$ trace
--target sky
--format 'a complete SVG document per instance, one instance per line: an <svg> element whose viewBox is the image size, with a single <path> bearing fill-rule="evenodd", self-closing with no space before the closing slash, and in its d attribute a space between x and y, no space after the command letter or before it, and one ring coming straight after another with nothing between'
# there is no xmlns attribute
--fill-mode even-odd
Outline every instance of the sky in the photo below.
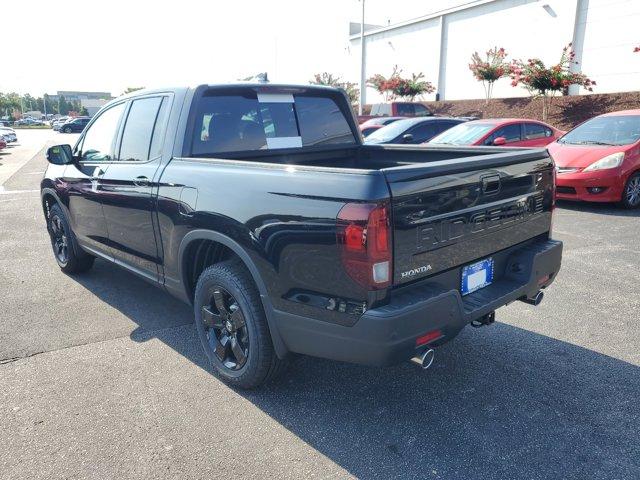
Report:
<svg viewBox="0 0 640 480"><path fill-rule="evenodd" d="M326 71L345 77L358 69L351 66L359 61L359 53L348 48L349 21L359 21L361 5L360 0L272 0L267 2L256 0L179 0L150 2L137 0L31 0L11 2L11 17L22 21L3 21L3 38L10 38L11 59L6 59L0 66L0 92L16 91L37 96L62 90L108 91L117 96L128 87L178 86L233 81L267 70L271 82L307 83L314 73ZM423 15L457 3L467 3L461 0L366 0L366 23L384 25Z"/></svg>

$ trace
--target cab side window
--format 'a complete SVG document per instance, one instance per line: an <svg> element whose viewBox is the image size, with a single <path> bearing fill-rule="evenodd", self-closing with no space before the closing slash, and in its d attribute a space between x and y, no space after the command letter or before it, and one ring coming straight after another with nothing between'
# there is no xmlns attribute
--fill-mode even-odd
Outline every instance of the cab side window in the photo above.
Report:
<svg viewBox="0 0 640 480"><path fill-rule="evenodd" d="M414 110L415 116L430 116L431 112L427 109L427 107L421 104L415 104L414 106Z"/></svg>
<svg viewBox="0 0 640 480"><path fill-rule="evenodd" d="M403 103L399 103L396 105L397 115L400 116L415 116L416 110L415 112L415 107L413 104Z"/></svg>
<svg viewBox="0 0 640 480"><path fill-rule="evenodd" d="M85 133L80 147L79 154L81 161L109 161L113 160L114 141L118 128L120 120L125 108L125 104L121 103L110 108L101 113L99 117L94 122Z"/></svg>
<svg viewBox="0 0 640 480"><path fill-rule="evenodd" d="M151 97L135 100L133 101L129 110L124 127L118 159L122 161L146 161L159 155L159 141L154 142L156 145L151 152L154 133L155 127L157 123L164 124L164 118L159 118L160 108L163 102L163 97ZM160 132L156 135L159 136Z"/></svg>

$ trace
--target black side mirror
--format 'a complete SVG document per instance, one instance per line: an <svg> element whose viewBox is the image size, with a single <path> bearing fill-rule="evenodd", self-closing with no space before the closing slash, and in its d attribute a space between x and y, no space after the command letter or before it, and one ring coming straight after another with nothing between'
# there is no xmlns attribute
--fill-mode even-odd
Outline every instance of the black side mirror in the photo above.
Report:
<svg viewBox="0 0 640 480"><path fill-rule="evenodd" d="M73 157L72 150L71 146L67 144L51 146L47 151L46 156L47 160L51 163L57 165L64 165L73 163Z"/></svg>
<svg viewBox="0 0 640 480"><path fill-rule="evenodd" d="M408 133L409 134L404 134L402 137L403 143L411 143L414 139L413 135Z"/></svg>

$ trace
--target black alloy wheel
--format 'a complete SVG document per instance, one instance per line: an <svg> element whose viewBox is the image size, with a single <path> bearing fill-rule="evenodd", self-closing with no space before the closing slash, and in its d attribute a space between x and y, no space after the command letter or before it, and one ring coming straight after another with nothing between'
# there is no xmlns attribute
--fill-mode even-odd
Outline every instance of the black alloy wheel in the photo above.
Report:
<svg viewBox="0 0 640 480"><path fill-rule="evenodd" d="M93 265L95 258L84 251L75 243L75 238L63 211L58 204L54 204L50 209L48 216L48 230L54 255L57 263L62 270L67 273L80 273L89 270Z"/></svg>
<svg viewBox="0 0 640 480"><path fill-rule="evenodd" d="M219 285L214 285L208 293L209 302L202 307L202 313L201 317L207 338L209 347L223 366L233 371L239 370L246 364L249 353L249 334L244 315L237 300L229 292Z"/></svg>
<svg viewBox="0 0 640 480"><path fill-rule="evenodd" d="M69 242L67 233L63 222L58 214L54 213L50 218L51 242L56 258L60 264L64 264L68 263L69 257Z"/></svg>

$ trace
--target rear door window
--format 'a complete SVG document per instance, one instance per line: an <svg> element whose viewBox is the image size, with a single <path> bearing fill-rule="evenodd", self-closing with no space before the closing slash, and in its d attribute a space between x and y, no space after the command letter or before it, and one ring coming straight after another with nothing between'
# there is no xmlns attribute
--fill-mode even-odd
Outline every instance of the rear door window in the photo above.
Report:
<svg viewBox="0 0 640 480"><path fill-rule="evenodd" d="M552 131L547 127L543 125L535 123L524 123L524 140L532 140L536 139L545 138L552 136Z"/></svg>
<svg viewBox="0 0 640 480"><path fill-rule="evenodd" d="M459 122L451 121L442 121L438 122L434 122L436 123L436 134L439 134L459 124Z"/></svg>
<svg viewBox="0 0 640 480"><path fill-rule="evenodd" d="M163 97L153 97L149 98L144 98L133 101L127 115L121 142L120 149L119 160L124 161L147 161L150 157L150 149L155 125L158 118L158 112L163 101Z"/></svg>
<svg viewBox="0 0 640 480"><path fill-rule="evenodd" d="M414 127L407 132L413 136L413 139L411 143L421 143L428 140L433 137L438 133L436 122L426 122L421 124Z"/></svg>
<svg viewBox="0 0 640 480"><path fill-rule="evenodd" d="M198 103L195 121L195 128L192 147L192 155L211 155L228 152L243 152L257 150L340 144L355 144L356 140L343 113L332 98L302 94L297 95L272 93L260 94L248 92L241 94L211 94L203 96Z"/></svg>

